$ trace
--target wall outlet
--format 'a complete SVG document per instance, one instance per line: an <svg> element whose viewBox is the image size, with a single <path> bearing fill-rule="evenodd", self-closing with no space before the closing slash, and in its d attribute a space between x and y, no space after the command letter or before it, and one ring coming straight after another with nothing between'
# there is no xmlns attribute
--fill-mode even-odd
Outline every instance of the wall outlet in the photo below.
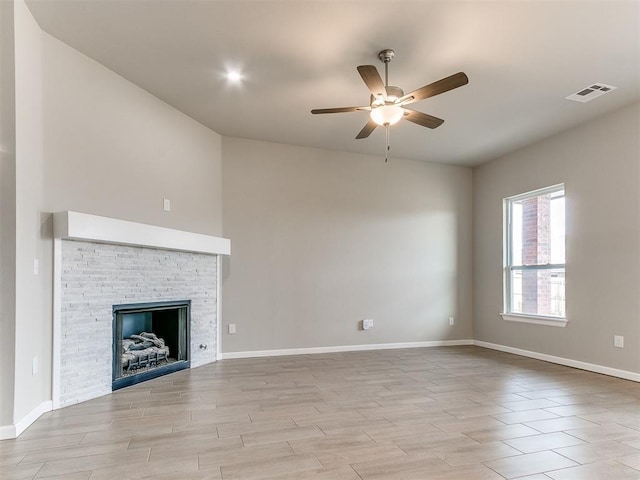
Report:
<svg viewBox="0 0 640 480"><path fill-rule="evenodd" d="M624 348L624 338L625 337L616 335L615 337L614 335L614 347L620 348Z"/></svg>
<svg viewBox="0 0 640 480"><path fill-rule="evenodd" d="M33 265L33 274L35 275L39 275L39 260L36 258L34 258Z"/></svg>
<svg viewBox="0 0 640 480"><path fill-rule="evenodd" d="M167 212L171 210L171 203L170 199L165 199L167 198L163 199L163 207L164 211L168 211Z"/></svg>
<svg viewBox="0 0 640 480"><path fill-rule="evenodd" d="M36 375L38 373L39 367L38 362L38 358L36 355L32 360L32 375Z"/></svg>
<svg viewBox="0 0 640 480"><path fill-rule="evenodd" d="M451 326L455 325L455 319L452 315L450 318L449 316L449 325Z"/></svg>
<svg viewBox="0 0 640 480"><path fill-rule="evenodd" d="M236 324L235 324L231 323L233 324L228 324L228 333L231 334L235 334L236 332Z"/></svg>
<svg viewBox="0 0 640 480"><path fill-rule="evenodd" d="M362 321L362 328L363 330L367 330L373 327L373 319L365 319L363 320Z"/></svg>

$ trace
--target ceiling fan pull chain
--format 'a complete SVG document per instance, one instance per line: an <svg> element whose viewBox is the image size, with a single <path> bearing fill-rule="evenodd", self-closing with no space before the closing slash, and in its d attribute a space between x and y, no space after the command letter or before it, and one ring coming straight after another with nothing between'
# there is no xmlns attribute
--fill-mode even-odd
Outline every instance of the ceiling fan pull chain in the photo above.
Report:
<svg viewBox="0 0 640 480"><path fill-rule="evenodd" d="M385 163L388 163L388 158L390 147L390 125L388 124L385 126L386 130L386 140L385 159Z"/></svg>

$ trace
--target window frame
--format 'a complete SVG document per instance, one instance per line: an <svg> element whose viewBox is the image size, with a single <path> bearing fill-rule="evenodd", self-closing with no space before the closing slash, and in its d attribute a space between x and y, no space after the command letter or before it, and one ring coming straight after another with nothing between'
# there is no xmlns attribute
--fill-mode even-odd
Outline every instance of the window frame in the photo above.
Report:
<svg viewBox="0 0 640 480"><path fill-rule="evenodd" d="M559 327L565 327L568 322L565 299L565 317L540 315L525 313L512 312L512 274L514 270L524 271L529 270L562 269L566 275L566 256L564 263L558 264L513 265L512 228L513 203L529 198L532 198L547 194L563 191L566 199L566 191L564 183L554 185L503 198L503 311L499 314L504 320L525 323ZM565 233L565 246L566 244L566 231Z"/></svg>

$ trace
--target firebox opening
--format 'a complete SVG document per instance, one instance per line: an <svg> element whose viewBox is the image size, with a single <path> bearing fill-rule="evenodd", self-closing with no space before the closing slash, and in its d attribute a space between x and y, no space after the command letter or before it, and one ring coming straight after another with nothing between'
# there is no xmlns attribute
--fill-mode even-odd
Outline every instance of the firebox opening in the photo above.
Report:
<svg viewBox="0 0 640 480"><path fill-rule="evenodd" d="M118 389L186 368L190 367L189 336L190 300L173 302L161 302L138 304L117 305L113 306L113 375L112 390Z"/></svg>

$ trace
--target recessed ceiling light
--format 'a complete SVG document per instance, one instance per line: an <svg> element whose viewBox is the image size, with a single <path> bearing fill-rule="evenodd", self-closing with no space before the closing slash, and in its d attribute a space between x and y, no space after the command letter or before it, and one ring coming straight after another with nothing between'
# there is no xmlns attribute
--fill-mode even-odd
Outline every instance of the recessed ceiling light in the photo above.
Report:
<svg viewBox="0 0 640 480"><path fill-rule="evenodd" d="M239 71L235 70L228 70L226 74L227 80L231 83L236 83L236 84L241 82L243 78L242 74Z"/></svg>

